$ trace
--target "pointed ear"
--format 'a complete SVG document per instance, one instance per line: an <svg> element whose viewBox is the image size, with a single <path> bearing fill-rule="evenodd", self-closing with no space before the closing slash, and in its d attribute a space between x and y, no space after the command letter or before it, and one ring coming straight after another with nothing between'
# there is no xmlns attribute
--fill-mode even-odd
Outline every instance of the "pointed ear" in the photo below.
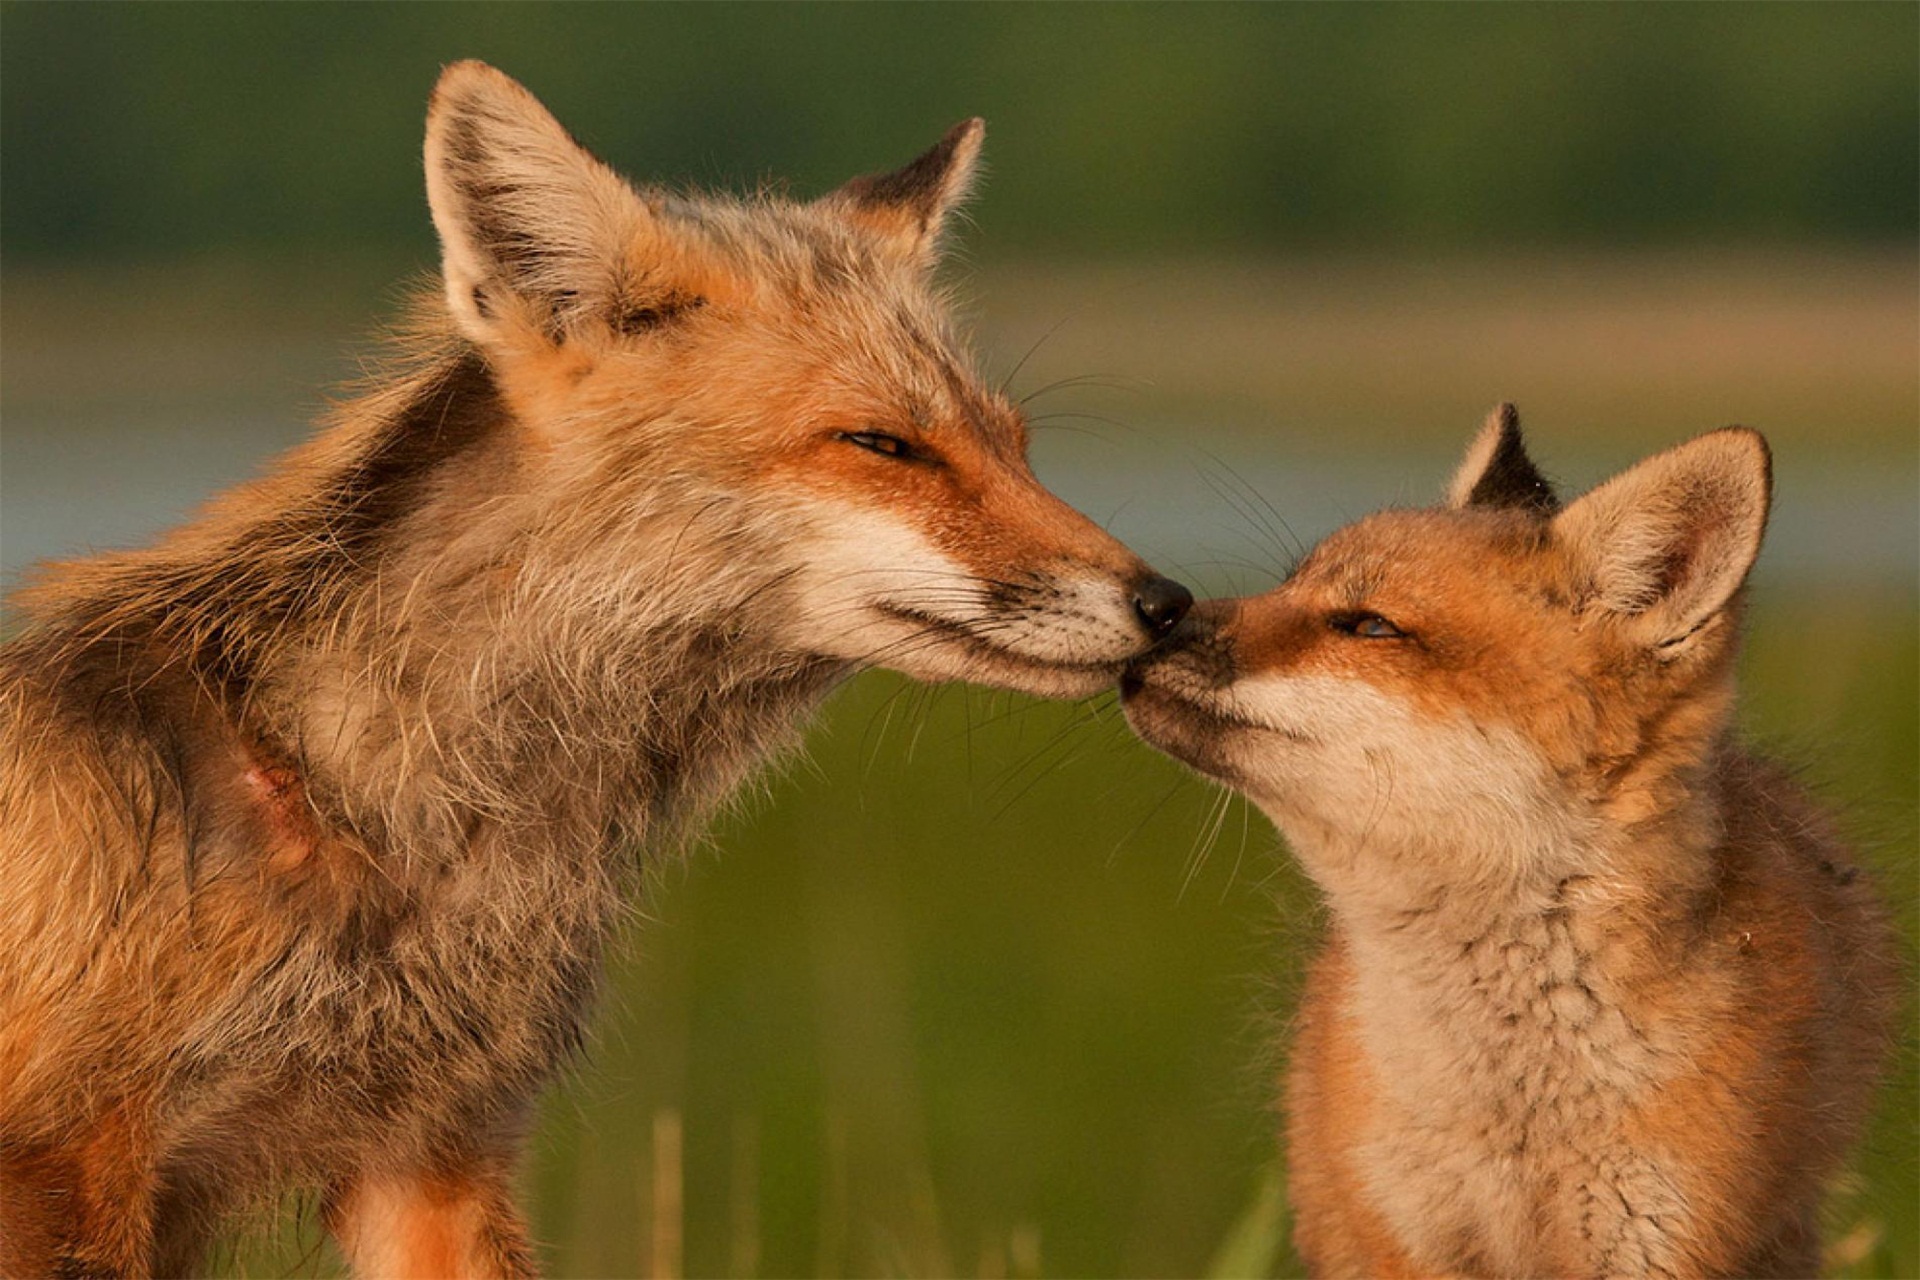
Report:
<svg viewBox="0 0 1920 1280"><path fill-rule="evenodd" d="M512 320L531 325L557 343L582 318L616 319L635 286L626 258L653 230L647 205L617 175L579 146L527 90L500 71L474 60L447 66L436 87L428 110L425 159L429 206L441 241L447 301L463 334L484 346L499 341Z"/></svg>
<svg viewBox="0 0 1920 1280"><path fill-rule="evenodd" d="M1649 458L1578 499L1554 520L1554 534L1572 559L1587 606L1633 618L1633 628L1647 646L1676 657L1700 631L1722 614L1745 580L1758 555L1770 506L1771 466L1769 449L1760 433L1735 426L1716 431Z"/></svg>
<svg viewBox="0 0 1920 1280"><path fill-rule="evenodd" d="M954 126L930 149L896 172L855 178L821 200L882 239L917 266L930 267L937 257L941 230L950 213L966 199L976 175L985 129L983 120L973 117Z"/></svg>
<svg viewBox="0 0 1920 1280"><path fill-rule="evenodd" d="M1472 506L1513 507L1551 516L1560 507L1551 485L1532 463L1525 449L1516 408L1509 402L1495 407L1476 436L1447 488L1446 506L1456 509Z"/></svg>

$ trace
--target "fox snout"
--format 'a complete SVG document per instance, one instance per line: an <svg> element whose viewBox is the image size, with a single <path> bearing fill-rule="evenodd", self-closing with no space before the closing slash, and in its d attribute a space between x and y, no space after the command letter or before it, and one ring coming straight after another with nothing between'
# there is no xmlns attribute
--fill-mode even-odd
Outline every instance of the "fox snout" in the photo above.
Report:
<svg viewBox="0 0 1920 1280"><path fill-rule="evenodd" d="M1181 583L1156 574L1146 579L1135 589L1133 604L1136 615L1154 638L1165 638L1186 617L1194 602L1191 592Z"/></svg>
<svg viewBox="0 0 1920 1280"><path fill-rule="evenodd" d="M954 429L946 438L943 465L910 472L897 464L805 502L805 533L784 548L799 564L793 591L800 608L794 635L817 652L930 680L965 680L1046 696L1082 697L1113 687L1125 663L1148 651L1178 627L1194 604L1190 590L1162 574L1032 479L1021 461L997 458Z"/></svg>
<svg viewBox="0 0 1920 1280"><path fill-rule="evenodd" d="M1240 602L1232 599L1212 599L1192 604L1178 623L1168 629L1158 644L1127 664L1120 677L1119 690L1127 720L1142 738L1205 773L1227 780L1238 778L1221 749L1222 738L1239 724L1231 706L1231 690L1240 674L1233 635Z"/></svg>
<svg viewBox="0 0 1920 1280"><path fill-rule="evenodd" d="M1231 599L1211 599L1197 602L1177 583L1169 584L1184 598L1173 620L1155 628L1142 609L1142 619L1156 635L1158 642L1125 665L1119 685L1123 698L1138 695L1150 681L1167 679L1176 669L1188 675L1195 684L1221 688L1233 680L1231 623L1238 603Z"/></svg>

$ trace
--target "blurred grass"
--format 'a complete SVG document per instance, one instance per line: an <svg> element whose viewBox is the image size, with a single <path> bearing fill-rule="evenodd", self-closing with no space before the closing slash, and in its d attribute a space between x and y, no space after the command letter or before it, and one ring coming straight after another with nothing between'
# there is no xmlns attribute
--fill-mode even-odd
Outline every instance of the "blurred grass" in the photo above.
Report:
<svg viewBox="0 0 1920 1280"><path fill-rule="evenodd" d="M1920 476L1913 5L991 6L46 5L0 0L1 457L14 543L132 537L298 436L324 385L358 370L345 343L433 253L419 190L418 127L431 78L453 56L486 56L522 78L616 166L646 179L751 182L777 172L803 196L911 154L965 114L992 122L972 278L990 368L1022 368L1017 393L1093 376L1034 402L1053 426L1126 437L1076 461L1154 477L1134 446L1157 433L1191 457L1242 444L1322 484L1354 465L1381 477L1453 453L1492 400L1511 397L1539 424L1543 456L1577 469L1735 420L1765 428L1780 451L1784 492L1846 548L1855 532L1807 474L1884 479L1867 507ZM1258 1275L1289 1271L1269 1111L1276 1039L1314 907L1262 820L1132 743L1111 715L957 690L921 691L874 674L836 699L799 762L656 883L609 989L596 1052L546 1103L528 1183L552 1274L637 1275L677 1256L688 1274ZM1916 596L1879 554L1851 588L1765 579L1755 618L1747 724L1811 767L1871 844L1915 938ZM1836 1203L1837 1275L1920 1276L1913 1019L1857 1186ZM229 1268L241 1274L333 1273L309 1222L246 1247ZM1076 478L1042 437L1044 476ZM677 1197L684 1236L655 1230Z"/></svg>
<svg viewBox="0 0 1920 1280"><path fill-rule="evenodd" d="M1107 699L1079 708L956 689L921 691L877 673L846 689L818 727L807 756L713 834L709 849L659 876L630 953L614 971L592 1064L547 1102L529 1181L547 1267L556 1276L650 1275L655 1118L670 1113L684 1125L684 1262L687 1275L743 1274L735 1263L752 1257L760 1275L1292 1275L1273 1172L1275 1043L1313 916L1310 896L1262 819L1233 801L1214 823L1216 793L1128 739ZM1776 591L1756 602L1743 717L1750 734L1800 763L1845 812L1897 905L1910 952L1916 939L1916 711L1920 616L1911 592ZM1910 1006L1897 1069L1854 1177L1834 1202L1835 1276L1891 1278L1920 1275L1915 1040ZM285 1274L285 1246L242 1262L249 1274Z"/></svg>
<svg viewBox="0 0 1920 1280"><path fill-rule="evenodd" d="M612 1274L639 1249L642 1223L593 1216L643 1136L617 1130L666 1105L688 1116L689 1273L724 1271L727 1137L740 1115L755 1117L795 1179L764 1188L765 1274L848 1273L967 1273L972 1242L1036 1226L1049 1275L1183 1275L1260 1260L1258 1251L1230 1252L1242 1207L1270 1201L1260 1170L1272 1147L1265 1020L1280 1013L1311 909L1263 821L1232 804L1207 861L1190 868L1213 794L1126 741L1110 721L958 691L936 696L914 726L877 727L899 686L881 676L864 682L833 708L805 772L782 783L774 806L715 837L722 858L663 888L641 954L614 985L628 1000L602 1053L600 1081L562 1105L536 1186L562 1274ZM1801 762L1846 810L1896 899L1910 947L1915 933L1916 623L1912 599L1818 593L1761 601L1748 665L1747 726ZM1915 1042L1908 1016L1901 1060L1853 1191L1836 1203L1836 1241L1868 1223L1880 1244L1840 1275L1918 1275ZM833 1143L844 1143L848 1190L822 1194Z"/></svg>
<svg viewBox="0 0 1920 1280"><path fill-rule="evenodd" d="M1916 10L1904 4L1002 5L7 4L0 53L0 212L12 254L47 262L172 256L239 244L330 256L350 246L427 246L419 195L418 126L437 69L457 57L485 57L526 82L578 136L625 170L673 182L786 176L811 191L913 156L954 121L977 113L990 121L993 198L978 209L991 241L1033 251L1160 254L1210 247L1700 243L1909 239L1916 224Z"/></svg>
<svg viewBox="0 0 1920 1280"><path fill-rule="evenodd" d="M1315 907L1264 820L1131 741L1108 704L1056 706L957 688L925 691L873 673L837 696L796 761L686 859L661 870L614 974L590 1060L546 1100L527 1183L550 1274L648 1275L664 1246L659 1172L677 1171L684 1272L695 1275L1290 1275L1271 1112L1279 1036ZM1840 475L1915 475L1915 254L1900 248L1740 255L1602 254L1433 260L1331 257L1094 266L989 261L975 282L989 367L1005 370L1065 315L1020 375L1021 393L1076 375L1125 373L1124 405L1084 385L1035 404L1133 418L1197 454L1227 438L1302 470L1336 458L1387 474L1424 449L1450 458L1489 401L1510 394L1540 413L1542 453L1604 455L1609 466L1700 427L1746 416L1781 443L1783 494L1835 453ZM8 269L1 304L0 451L9 495L41 482L18 458L98 479L143 430L134 482L181 504L212 483L173 454L244 472L268 446L290 439L397 272L387 259L314 274L213 263L113 272ZM1754 616L1744 723L1819 780L1868 846L1915 942L1920 621L1915 586L1867 569L1858 577L1763 576ZM1834 1203L1835 1275L1920 1275L1913 1011L1858 1179ZM236 1275L336 1274L337 1261L308 1224L256 1240L230 1262ZM678 1120L679 1160L656 1159L655 1136ZM40 452L22 449L21 423L52 434ZM1224 499L1191 519L1232 521ZM1287 511L1306 534L1325 512ZM216 447L186 449L199 421Z"/></svg>

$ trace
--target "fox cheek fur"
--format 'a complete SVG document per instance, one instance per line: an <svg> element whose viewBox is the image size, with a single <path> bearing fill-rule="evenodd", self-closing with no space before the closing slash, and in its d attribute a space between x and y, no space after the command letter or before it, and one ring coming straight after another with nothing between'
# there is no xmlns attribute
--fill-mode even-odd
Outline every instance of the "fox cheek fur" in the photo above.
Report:
<svg viewBox="0 0 1920 1280"><path fill-rule="evenodd" d="M877 662L930 678L968 678L1047 694L1096 692L1179 616L1141 607L1171 585L1033 479L1025 460L1027 428L1015 405L971 376L931 280L944 224L971 187L985 128L967 120L901 172L856 180L812 204L727 206L636 192L573 144L517 86L475 99L456 82L437 93L428 132L429 195L444 245L446 302L460 329L502 369L508 400L582 489L549 497L605 512L630 493L644 523L658 529L658 490L666 474L706 481L712 501L691 519L690 538L738 535L759 545L750 567L767 575L769 596L791 605L784 628L767 641L858 664ZM515 226L525 227L580 229L539 242Z"/></svg>
<svg viewBox="0 0 1920 1280"><path fill-rule="evenodd" d="M605 951L643 868L794 738L798 722L850 671L869 661L1044 693L1090 692L1176 621L1185 595L1043 490L1024 466L1024 423L968 370L929 278L944 217L968 186L982 129L968 121L900 172L856 181L811 204L634 189L580 148L525 90L493 68L462 62L443 73L428 115L429 201L443 247L443 283L385 371L304 447L152 548L54 566L19 599L25 624L0 659L0 1275L194 1274L225 1221L294 1187L319 1193L326 1224L362 1275L522 1276L533 1260L510 1190L534 1098L581 1041Z"/></svg>

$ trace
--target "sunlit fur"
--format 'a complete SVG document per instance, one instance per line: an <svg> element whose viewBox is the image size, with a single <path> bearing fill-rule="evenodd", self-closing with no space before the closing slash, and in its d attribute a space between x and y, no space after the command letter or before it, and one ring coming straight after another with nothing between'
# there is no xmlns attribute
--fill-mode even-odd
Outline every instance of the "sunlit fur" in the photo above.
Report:
<svg viewBox="0 0 1920 1280"><path fill-rule="evenodd" d="M1327 898L1331 922L1299 1013L1287 1091L1290 1178L1297 1249L1317 1276L1811 1276L1817 1272L1820 1192L1861 1129L1888 1044L1895 995L1894 944L1876 897L1825 818L1786 774L1737 745L1730 732L1740 588L1759 546L1769 494L1767 449L1753 432L1719 431L1644 462L1560 512L1522 453L1510 413L1477 441L1444 509L1384 512L1333 534L1270 594L1198 605L1170 648L1136 666L1124 683L1129 720L1147 740L1251 796L1273 819Z"/></svg>
<svg viewBox="0 0 1920 1280"><path fill-rule="evenodd" d="M1146 566L1039 486L1026 467L1021 416L970 372L928 278L943 216L966 189L982 131L968 121L912 165L806 204L633 189L577 147L523 88L471 62L446 71L428 117L429 197L445 251L443 279L387 371L337 410L315 440L154 547L50 568L20 600L21 630L0 652L0 1275L191 1274L229 1213L298 1186L319 1191L333 1234L363 1274L524 1275L532 1261L509 1189L533 1098L578 1044L606 946L644 861L738 787L842 677L864 664L1068 696L1106 686L1150 638L1131 601ZM877 430L910 443L911 458L885 457L845 437Z"/></svg>

